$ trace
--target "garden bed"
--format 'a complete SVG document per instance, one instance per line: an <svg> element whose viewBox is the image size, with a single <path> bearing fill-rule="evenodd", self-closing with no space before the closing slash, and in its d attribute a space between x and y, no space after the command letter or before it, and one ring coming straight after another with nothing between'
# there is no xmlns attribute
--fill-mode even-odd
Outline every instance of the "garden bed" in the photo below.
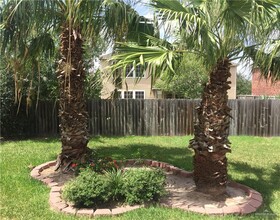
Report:
<svg viewBox="0 0 280 220"><path fill-rule="evenodd" d="M161 168L165 171L166 177L166 185L167 195L160 199L159 204L171 208L178 208L186 211L190 211L205 214L225 215L230 214L242 215L254 212L262 205L262 196L256 191L246 186L234 182L230 182L227 187L227 196L218 200L195 190L195 185L192 177L192 173L178 168L169 164L152 160L136 160L132 159L123 161L125 167L131 167L148 166ZM62 174L54 171L55 161L51 161L36 167L32 170L31 175L34 178L42 181L50 187L51 189L49 201L52 208L58 211L69 214L78 215L96 216L105 215L115 215L150 205L150 203L142 205L137 205L131 206L127 205L111 204L106 207L101 207L96 209L92 208L77 208L72 204L63 200L61 194L64 184L71 179L74 178L74 174Z"/></svg>

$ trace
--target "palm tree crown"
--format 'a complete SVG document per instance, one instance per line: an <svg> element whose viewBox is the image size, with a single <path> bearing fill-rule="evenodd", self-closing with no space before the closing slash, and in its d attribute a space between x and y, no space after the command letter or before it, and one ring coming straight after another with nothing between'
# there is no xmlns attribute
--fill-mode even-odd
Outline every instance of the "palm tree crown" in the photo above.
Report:
<svg viewBox="0 0 280 220"><path fill-rule="evenodd" d="M253 54L248 53L249 48L256 48L257 45L261 45L269 40L269 35L267 31L274 32L274 40L270 39L270 43L278 44L277 51L279 51L279 31L274 31L279 29L279 4L277 0L257 1L259 0L241 1L217 0L209 0L205 1L195 0L182 1L176 0L152 0L151 4L157 13L158 19L164 25L169 27L164 30L171 31L177 30L175 37L171 48L168 43L163 44L163 40L157 39L150 36L150 44L146 47L141 47L134 45L126 45L119 47L119 51L124 52L114 58L120 61L118 66L134 61L140 66L142 58L147 58L146 62L151 63L151 57L153 57L154 64L173 63L173 55L183 53L196 53L203 57L206 65L211 69L215 65L218 60L226 57L231 60L251 58ZM174 67L168 65L169 68ZM133 55L134 51L137 54Z"/></svg>

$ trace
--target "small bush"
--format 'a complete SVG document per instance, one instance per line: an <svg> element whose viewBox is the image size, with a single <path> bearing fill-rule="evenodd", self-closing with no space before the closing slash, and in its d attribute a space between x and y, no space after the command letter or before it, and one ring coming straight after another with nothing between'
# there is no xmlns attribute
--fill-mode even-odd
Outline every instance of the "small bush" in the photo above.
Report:
<svg viewBox="0 0 280 220"><path fill-rule="evenodd" d="M110 194L112 198L113 201L123 201L124 199L123 186L122 188L123 184L123 174L122 170L118 170L114 169L116 170L107 171L105 174L106 177L109 184L110 190Z"/></svg>
<svg viewBox="0 0 280 220"><path fill-rule="evenodd" d="M105 175L98 174L89 169L85 169L87 170L82 171L78 177L72 181L65 185L65 187L63 191L62 196L66 201L71 201L77 206L86 206L84 207L95 206L107 202L111 197L110 184Z"/></svg>
<svg viewBox="0 0 280 220"><path fill-rule="evenodd" d="M130 205L134 204L138 204L153 200L156 201L160 198L159 197L165 194L165 188L164 190L165 180L165 176L162 170L158 169L144 168L133 168L126 171L123 176L123 195L124 193L126 203L130 204Z"/></svg>
<svg viewBox="0 0 280 220"><path fill-rule="evenodd" d="M162 170L147 168L132 168L125 171L115 169L107 171L103 174L92 171L93 170L88 168L80 172L76 179L66 184L62 194L62 197L67 201L74 202L75 205L79 207L90 207L111 201L125 202L131 205L135 204L139 204L150 201L157 201L165 192L164 186L165 180L165 176Z"/></svg>

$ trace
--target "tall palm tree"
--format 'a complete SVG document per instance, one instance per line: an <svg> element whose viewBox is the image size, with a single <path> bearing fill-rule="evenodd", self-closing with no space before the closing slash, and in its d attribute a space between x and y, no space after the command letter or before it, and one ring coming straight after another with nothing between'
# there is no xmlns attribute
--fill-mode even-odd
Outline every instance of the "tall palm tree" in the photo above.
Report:
<svg viewBox="0 0 280 220"><path fill-rule="evenodd" d="M45 0L36 1L24 0L11 0L9 1L4 1L1 7L1 33L2 53L8 57L17 61L14 70L15 76L21 73L25 63L30 60L33 64L43 55L51 56L56 46L60 46L60 59L58 62L57 77L59 81L59 113L62 150L57 159L57 169L61 168L66 171L74 161L84 162L89 151L87 145L89 140L87 127L88 121L88 116L84 94L84 90L85 74L83 62L83 45L84 41L88 41L95 47L96 39L101 36L108 38L108 43L115 33L111 31L112 23L115 17L114 28L121 27L127 24L132 20L134 23L134 30L137 31L136 24L140 19L138 14L130 8L126 7L125 3L121 0L51 0L53 1ZM115 9L117 13L111 14L111 6ZM55 37L59 37L59 45L56 45ZM34 64L34 68L40 67Z"/></svg>
<svg viewBox="0 0 280 220"><path fill-rule="evenodd" d="M156 11L159 19L168 31L177 31L177 35L170 38L174 42L168 43L164 40L150 37L149 46L143 47L133 44L122 44L118 49L120 54L114 57L118 62L113 68L119 68L130 63L137 65L146 65L152 76L158 76L165 68L174 73L174 67L183 53L194 53L203 58L205 64L209 71L209 79L203 91L201 103L197 109L198 121L194 128L194 137L190 142L188 146L194 150L193 164L194 168L194 180L198 190L208 194L219 195L225 193L228 180L227 173L227 162L226 153L231 151L231 144L228 138L229 121L231 109L227 106L228 98L227 91L230 87L230 67L233 60L239 58L245 59L251 56L255 58L256 62L261 60L261 54L271 58L271 54L262 53L257 53L255 49L266 48L260 46L269 36L267 31L270 24L279 22L276 15L279 8L279 1L269 0L246 0L242 1L220 0L187 0L183 1L175 0L152 0L151 5ZM273 62L266 62L266 70L271 69ZM279 77L279 68L271 73ZM260 61L259 66L264 67ZM279 35L279 30L274 35Z"/></svg>

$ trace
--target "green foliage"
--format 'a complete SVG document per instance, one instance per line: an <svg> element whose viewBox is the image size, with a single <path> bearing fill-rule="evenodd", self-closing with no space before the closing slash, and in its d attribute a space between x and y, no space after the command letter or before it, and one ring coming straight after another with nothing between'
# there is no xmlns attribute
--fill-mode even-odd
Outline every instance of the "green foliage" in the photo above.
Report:
<svg viewBox="0 0 280 220"><path fill-rule="evenodd" d="M85 95L88 100L93 99L99 99L101 94L102 87L102 83L101 72L99 69L93 71L91 70L95 68L95 62L96 58L100 56L107 49L108 45L105 44L105 40L101 37L100 36L96 37L96 43L97 44L93 45L89 42L85 42L84 49L83 60L84 58L84 65L86 73L85 88Z"/></svg>
<svg viewBox="0 0 280 220"><path fill-rule="evenodd" d="M161 196L165 194L164 184L165 182L165 176L162 170L158 169L144 168L132 168L127 170L124 174L123 188L123 192L125 197L125 201L129 204L140 204L146 201L154 201L158 200Z"/></svg>
<svg viewBox="0 0 280 220"><path fill-rule="evenodd" d="M34 96L32 97L31 98L33 102L36 98L40 100L49 101L53 101L58 99L58 95L59 93L57 75L56 76L57 65L56 60L58 60L59 56L59 52L57 48L55 50L54 57L52 57L48 59L44 59L44 58L40 59L40 72L38 71L37 70L34 74L34 81L35 79L34 88Z"/></svg>
<svg viewBox="0 0 280 220"><path fill-rule="evenodd" d="M3 130L3 126L5 123L5 118L7 121L7 117L9 117L9 113L11 108L13 105L14 98L12 87L13 89L13 82L12 75L10 74L5 74L3 70L4 69L1 69L0 74L0 101L1 111L0 126Z"/></svg>
<svg viewBox="0 0 280 220"><path fill-rule="evenodd" d="M27 62L20 68L24 69L23 74L17 74L16 69L17 61L7 59L7 57L2 57L0 65L0 95L1 117L0 119L1 133L4 137L15 137L28 136L34 132L34 131L30 129L32 123L34 123L34 112L35 108L30 109L31 105L36 106L37 100L40 96L40 100L55 100L57 96L57 81L54 72L54 67L48 62L46 62L40 66L40 72L29 63L31 62Z"/></svg>
<svg viewBox="0 0 280 220"><path fill-rule="evenodd" d="M28 131L29 131L28 127L30 123L30 117L26 114L26 110L24 106L18 106L15 102L15 95L14 97L15 85L12 72L6 70L2 65L3 64L1 61L0 78L0 106L1 110L0 114L0 118L1 136L8 137L15 136L20 137L18 136L28 135Z"/></svg>
<svg viewBox="0 0 280 220"><path fill-rule="evenodd" d="M112 170L106 171L105 174L106 177L108 182L109 182L110 192L113 201L122 201L124 200L123 185L123 171L120 169L114 169Z"/></svg>
<svg viewBox="0 0 280 220"><path fill-rule="evenodd" d="M170 74L170 72L165 72L158 82L157 82L155 87L160 89L167 95L172 95L172 97L181 98L187 98L191 99L200 98L203 89L203 85L207 80L207 72L205 68L201 59L195 55L191 54L186 54L180 62L177 68L175 68L175 74Z"/></svg>
<svg viewBox="0 0 280 220"><path fill-rule="evenodd" d="M76 179L66 184L62 195L65 200L73 202L77 206L98 206L99 204L111 201L125 202L131 205L136 204L141 204L150 201L157 201L161 196L165 194L164 184L165 182L165 175L162 170L149 168L132 168L125 170L119 170L115 169L107 171L103 174L98 173L87 167L86 169L82 170Z"/></svg>
<svg viewBox="0 0 280 220"><path fill-rule="evenodd" d="M103 174L106 172L115 170L119 168L119 166L116 160L114 160L110 157L105 157L99 156L97 152L95 150L91 150L91 151L87 156L87 157L86 161L81 163L81 162L72 163L71 166L72 170L76 172L77 175L81 172L85 170L89 169L94 172L101 173L99 174Z"/></svg>
<svg viewBox="0 0 280 220"><path fill-rule="evenodd" d="M245 76L240 73L237 73L237 77L236 88L237 95L250 95L251 93L251 88L252 84L250 79L249 78Z"/></svg>
<svg viewBox="0 0 280 220"><path fill-rule="evenodd" d="M80 174L77 178L65 185L65 187L63 191L62 196L66 201L70 201L75 203L75 205L88 207L91 206L95 206L102 203L106 202L110 199L111 195L110 186L108 179L104 176L92 171L91 169L87 169L80 173Z"/></svg>
<svg viewBox="0 0 280 220"><path fill-rule="evenodd" d="M96 99L100 99L102 87L102 82L101 75L102 73L98 69L95 73L91 73L87 74L86 78L85 87L85 95L88 100Z"/></svg>
<svg viewBox="0 0 280 220"><path fill-rule="evenodd" d="M30 131L29 124L34 123L34 118L30 117L32 111L36 108L29 108L32 106L36 106L37 101L56 101L58 98L58 82L56 73L57 65L56 61L59 56L57 48L54 52L54 57L48 58L39 56L34 64L32 60L27 60L23 63L21 63L21 73L16 72L17 64L19 60L8 59L8 57L2 57L0 65L0 95L1 117L0 119L1 133L4 137L21 136L27 136L34 131ZM100 97L100 93L102 88L101 75L99 71L94 74L89 74L89 70L93 64L92 61L93 57L98 56L104 48L104 44L100 42L99 45L93 48L85 47L86 51L85 58L85 66L87 73L85 85L85 94L88 99L96 99ZM97 51L93 52L98 47Z"/></svg>

